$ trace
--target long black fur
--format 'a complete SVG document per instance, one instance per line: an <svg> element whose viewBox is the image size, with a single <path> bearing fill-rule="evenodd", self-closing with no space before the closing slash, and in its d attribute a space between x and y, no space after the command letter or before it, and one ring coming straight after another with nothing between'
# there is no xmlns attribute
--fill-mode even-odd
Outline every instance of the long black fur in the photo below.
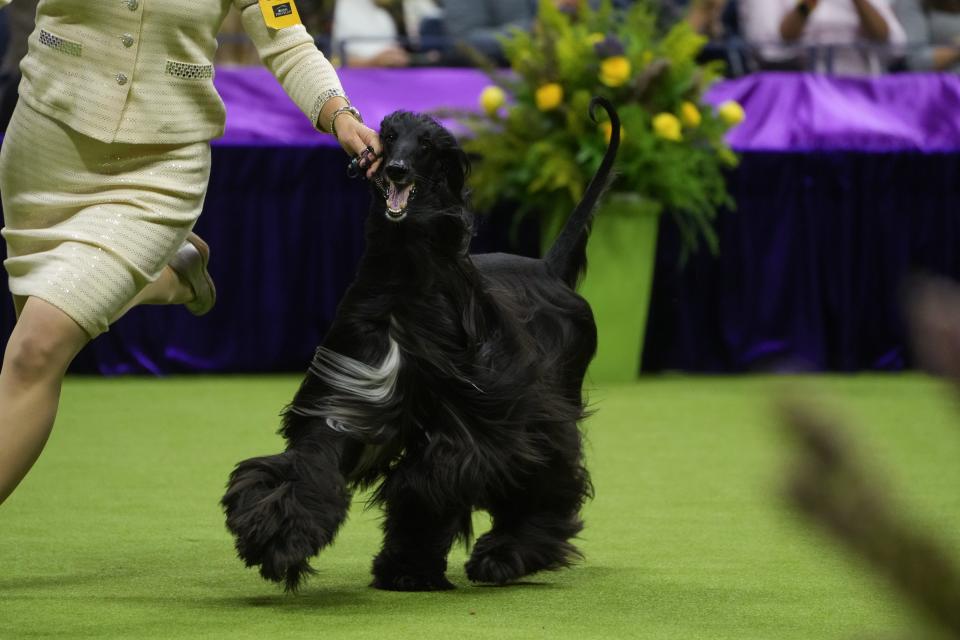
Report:
<svg viewBox="0 0 960 640"><path fill-rule="evenodd" d="M295 590L312 570L308 560L332 541L345 518L353 488L375 486L374 500L385 508L383 547L373 562L373 587L395 590L433 590L453 588L445 576L447 553L456 538L470 540L472 510L485 508L493 517L493 528L477 540L465 569L471 581L503 584L535 572L565 567L580 554L570 541L581 531L580 508L593 491L584 465L578 421L584 416L583 377L596 348L596 329L590 307L573 289L586 267L586 246L593 210L609 178L619 142L619 120L611 103L595 98L590 116L598 103L610 114L613 134L601 166L555 244L542 261L505 254L467 255L473 224L463 191L470 164L453 136L431 118L404 112L393 113L382 122L383 164L367 224L367 248L355 280L292 403L285 409L281 431L288 444L285 453L242 461L233 472L222 504L240 557L265 577ZM388 177L400 186L415 180L416 190L401 222L388 220L384 196Z"/></svg>

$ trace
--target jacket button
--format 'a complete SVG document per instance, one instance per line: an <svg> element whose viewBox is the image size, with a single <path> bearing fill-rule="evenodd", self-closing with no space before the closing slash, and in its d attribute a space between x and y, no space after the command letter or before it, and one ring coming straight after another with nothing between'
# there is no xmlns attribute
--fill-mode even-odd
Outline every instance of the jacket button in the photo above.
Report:
<svg viewBox="0 0 960 640"><path fill-rule="evenodd" d="M122 73L118 73L116 76L116 81L120 86L125 85L128 81L128 77L126 74Z"/></svg>
<svg viewBox="0 0 960 640"><path fill-rule="evenodd" d="M127 8L131 11L135 11L138 9L139 5L139 0L126 0L126 4Z"/></svg>
<svg viewBox="0 0 960 640"><path fill-rule="evenodd" d="M129 48L133 45L135 41L134 37L130 34L124 34L121 38L122 43L124 47Z"/></svg>

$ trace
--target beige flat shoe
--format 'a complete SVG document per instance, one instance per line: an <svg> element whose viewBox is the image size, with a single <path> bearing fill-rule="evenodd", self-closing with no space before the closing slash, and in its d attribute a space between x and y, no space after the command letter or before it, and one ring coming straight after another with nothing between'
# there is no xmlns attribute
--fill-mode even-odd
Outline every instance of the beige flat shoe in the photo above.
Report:
<svg viewBox="0 0 960 640"><path fill-rule="evenodd" d="M202 316L209 312L216 303L216 291L214 283L207 269L210 255L209 246L197 235L191 232L168 264L178 275L185 282L190 286L195 297L184 305L193 315Z"/></svg>

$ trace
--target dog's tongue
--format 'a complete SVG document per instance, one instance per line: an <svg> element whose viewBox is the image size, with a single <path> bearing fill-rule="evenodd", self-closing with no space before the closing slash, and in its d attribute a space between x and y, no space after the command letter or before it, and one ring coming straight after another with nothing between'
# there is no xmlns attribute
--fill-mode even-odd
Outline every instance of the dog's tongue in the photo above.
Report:
<svg viewBox="0 0 960 640"><path fill-rule="evenodd" d="M406 208L409 197L413 187L413 183L399 189L393 182L390 182L388 187L387 196L387 203L390 210L396 212L402 211Z"/></svg>

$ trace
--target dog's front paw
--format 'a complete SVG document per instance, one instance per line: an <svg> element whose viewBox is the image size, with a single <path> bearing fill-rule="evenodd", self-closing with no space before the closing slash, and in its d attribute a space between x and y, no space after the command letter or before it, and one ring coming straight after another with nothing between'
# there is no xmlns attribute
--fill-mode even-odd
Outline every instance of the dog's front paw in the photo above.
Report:
<svg viewBox="0 0 960 640"><path fill-rule="evenodd" d="M512 582L529 573L522 556L518 550L516 541L511 538L482 536L477 542L471 557L465 566L467 577L473 582L500 584Z"/></svg>

